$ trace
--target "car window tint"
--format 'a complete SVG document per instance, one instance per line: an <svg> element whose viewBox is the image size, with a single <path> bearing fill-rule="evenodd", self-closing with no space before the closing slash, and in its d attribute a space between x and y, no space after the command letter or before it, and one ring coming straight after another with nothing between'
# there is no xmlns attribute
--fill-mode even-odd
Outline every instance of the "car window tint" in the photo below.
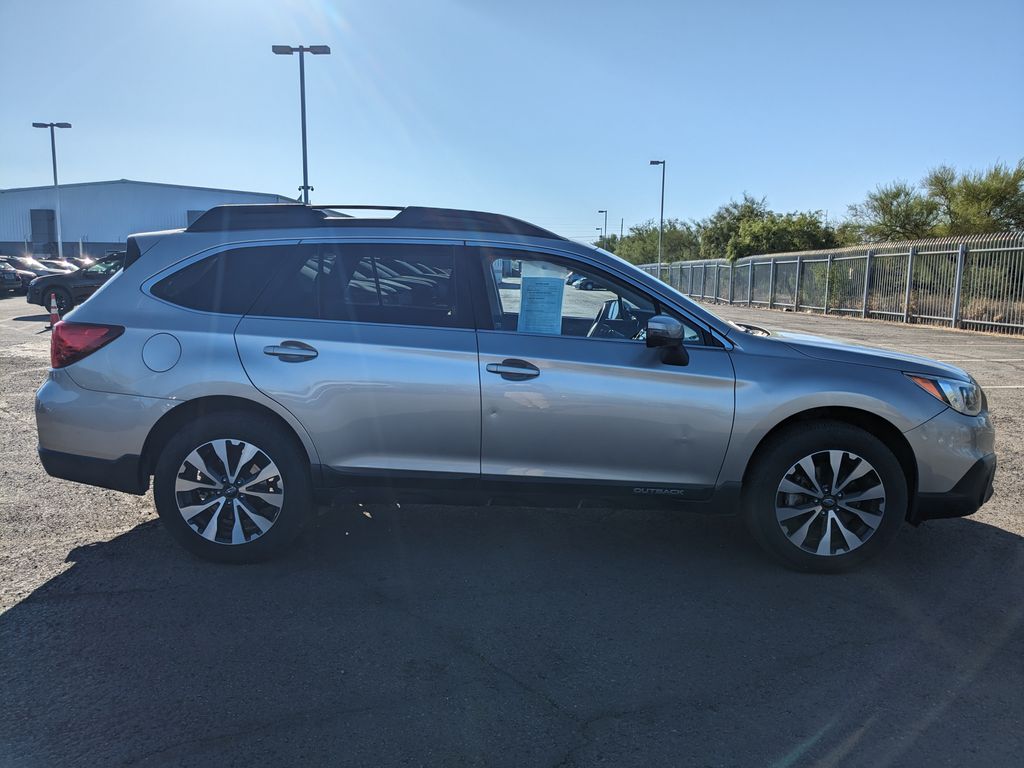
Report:
<svg viewBox="0 0 1024 768"><path fill-rule="evenodd" d="M265 246L226 250L186 266L155 284L151 290L154 296L184 307L205 311L229 314L245 314L289 253L301 249L297 246ZM112 262L113 269L117 270L118 262Z"/></svg>
<svg viewBox="0 0 1024 768"><path fill-rule="evenodd" d="M487 291L495 330L586 338L644 340L647 321L661 310L647 295L624 282L590 266L564 258L522 251L494 249L483 251ZM700 343L703 337L679 316L685 327L685 339L691 343Z"/></svg>
<svg viewBox="0 0 1024 768"><path fill-rule="evenodd" d="M265 294L252 313L266 316L421 325L448 327L462 325L457 298L454 248L450 246L395 244L330 244L321 246L307 258L291 261L282 276Z"/></svg>

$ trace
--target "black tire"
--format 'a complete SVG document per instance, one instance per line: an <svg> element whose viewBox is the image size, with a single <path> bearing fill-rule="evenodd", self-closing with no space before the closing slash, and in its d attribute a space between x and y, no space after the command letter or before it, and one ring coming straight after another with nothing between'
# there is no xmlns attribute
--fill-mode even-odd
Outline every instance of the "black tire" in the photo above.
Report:
<svg viewBox="0 0 1024 768"><path fill-rule="evenodd" d="M821 421L797 424L778 433L762 446L753 461L744 486L743 515L746 526L755 539L767 552L785 565L796 570L826 573L842 572L855 567L874 556L891 544L906 517L908 501L908 483L898 459L884 443L869 432L843 422ZM810 511L786 521L787 530L777 517L776 504L781 499L797 498L804 503L811 497L785 496L779 485L804 457L813 457L811 466L818 469L821 489L836 481L828 463L829 451L847 452L838 480L854 475L857 467L851 454L869 463L874 472L849 483L866 483L885 490L881 518L873 530L845 507L835 506L834 494L825 494L824 511ZM815 539L821 545L827 530L831 535L824 548L837 547L837 554L818 554L798 545L790 536L799 538L801 530L813 546ZM860 526L862 544L843 552L847 531L837 528L840 514L849 527ZM837 526L833 528L828 509L835 509ZM857 502L857 506L864 508L867 503Z"/></svg>
<svg viewBox="0 0 1024 768"><path fill-rule="evenodd" d="M51 304L51 298L56 297L59 315L63 316L69 312L74 308L74 302L69 292L63 288L57 287L46 287L44 295L44 308L49 311Z"/></svg>
<svg viewBox="0 0 1024 768"><path fill-rule="evenodd" d="M302 530L312 511L312 489L308 457L293 434L268 417L241 411L224 411L205 416L185 426L167 442L157 461L154 474L154 497L158 514L171 535L188 550L204 559L232 563L256 562L274 557L286 549ZM189 523L179 509L179 494L175 489L181 467L193 451L210 442L224 439L242 441L260 449L256 462L266 458L275 465L278 489L284 498L268 530L258 535L253 525L254 517L244 515L236 522L234 510L224 512L224 524L245 522L251 539L236 544L205 539L196 527L203 525L203 518L197 515ZM218 475L216 467L223 467L213 459L210 471ZM241 478L243 470L240 466L237 471ZM235 456L228 460L240 463ZM187 500L188 492L181 494Z"/></svg>

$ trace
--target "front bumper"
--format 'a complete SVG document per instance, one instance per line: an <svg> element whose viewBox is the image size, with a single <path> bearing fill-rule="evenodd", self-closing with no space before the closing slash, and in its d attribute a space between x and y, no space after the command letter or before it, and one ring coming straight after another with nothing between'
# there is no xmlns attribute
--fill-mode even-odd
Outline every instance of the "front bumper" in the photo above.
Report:
<svg viewBox="0 0 1024 768"><path fill-rule="evenodd" d="M972 514L991 498L993 491L993 482L997 464L996 454L990 454L979 459L957 483L950 491L939 493L918 493L915 521L968 516Z"/></svg>

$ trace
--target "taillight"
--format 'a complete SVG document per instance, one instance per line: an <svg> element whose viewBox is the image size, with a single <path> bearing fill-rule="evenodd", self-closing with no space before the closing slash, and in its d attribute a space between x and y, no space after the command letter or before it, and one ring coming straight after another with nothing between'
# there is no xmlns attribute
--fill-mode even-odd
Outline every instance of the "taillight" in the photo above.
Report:
<svg viewBox="0 0 1024 768"><path fill-rule="evenodd" d="M121 326L81 323L60 321L53 327L51 339L51 365L54 369L68 366L86 357L122 335L125 329Z"/></svg>

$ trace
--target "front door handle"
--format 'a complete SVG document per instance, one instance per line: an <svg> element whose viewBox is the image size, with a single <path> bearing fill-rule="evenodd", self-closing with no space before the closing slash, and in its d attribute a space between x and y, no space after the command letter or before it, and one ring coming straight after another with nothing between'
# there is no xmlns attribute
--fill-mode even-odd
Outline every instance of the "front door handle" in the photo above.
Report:
<svg viewBox="0 0 1024 768"><path fill-rule="evenodd" d="M301 362L314 359L318 356L318 351L313 347L302 342L291 340L287 340L278 345L269 345L264 347L263 353L269 356L274 356L284 362Z"/></svg>
<svg viewBox="0 0 1024 768"><path fill-rule="evenodd" d="M540 369L529 362L517 359L507 359L499 363L490 363L486 365L487 372L501 375L503 379L514 381L521 381L531 379L540 375Z"/></svg>

